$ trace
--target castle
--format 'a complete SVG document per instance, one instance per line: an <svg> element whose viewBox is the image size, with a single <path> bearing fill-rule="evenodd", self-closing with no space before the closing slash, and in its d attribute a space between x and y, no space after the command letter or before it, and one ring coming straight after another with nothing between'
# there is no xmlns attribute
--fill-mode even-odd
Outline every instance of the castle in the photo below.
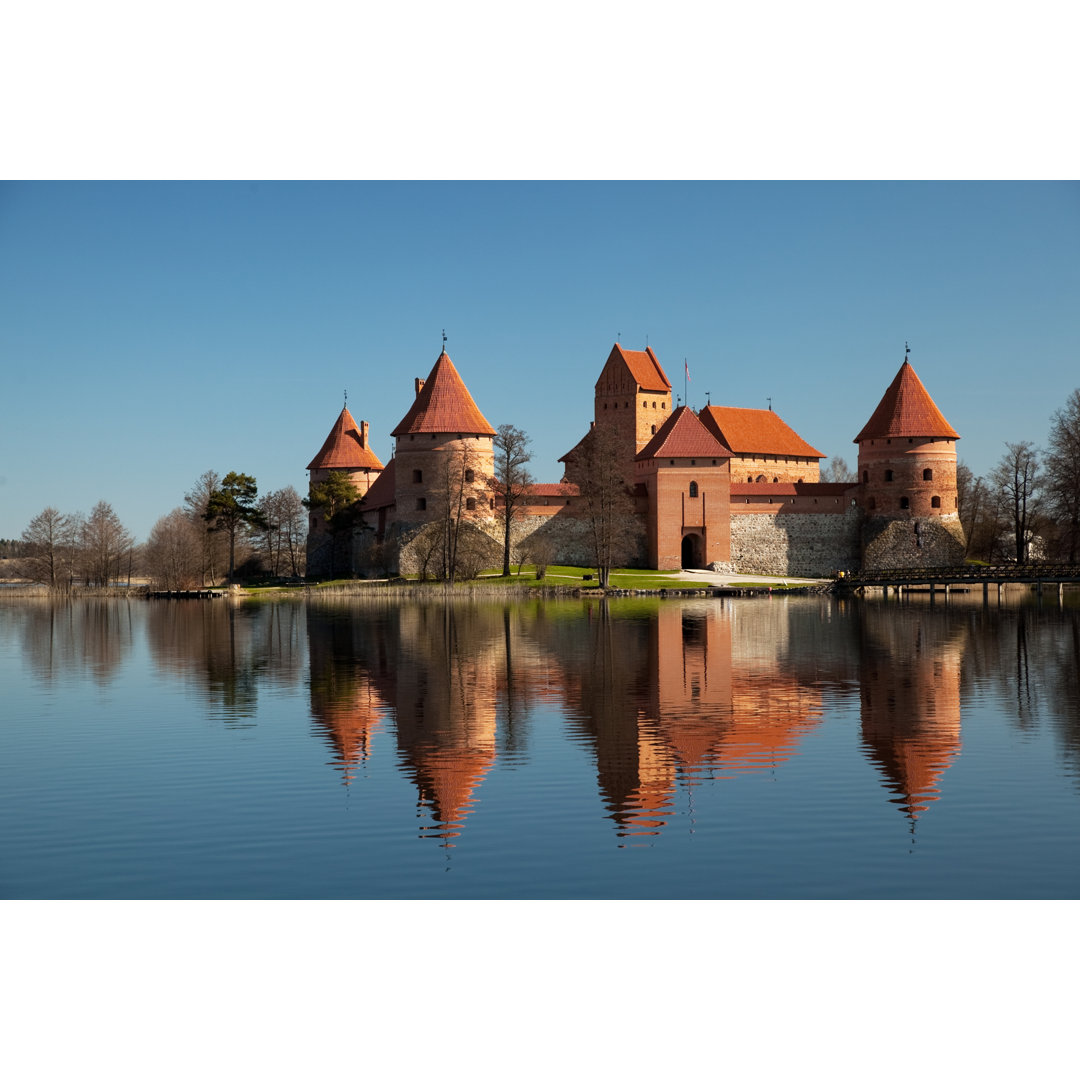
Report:
<svg viewBox="0 0 1080 1080"><path fill-rule="evenodd" d="M560 459L565 469L561 482L530 485L511 534L514 549L542 539L553 563L592 565L583 492L601 442L620 468L638 549L626 562L661 570L710 567L734 572L825 577L856 569L959 564L963 561L964 539L957 510L955 433L906 359L854 442L858 445L858 475L853 483L821 482L821 454L771 410L710 405L697 412L685 405L672 408L672 386L652 348L636 351L614 345L595 384L594 419L582 439ZM427 378L415 380L415 399L393 432L394 456L385 467L370 448L366 420L358 426L346 406L308 467L312 489L335 472L346 476L363 499L345 531L332 529L322 513L311 512L308 542L308 576L355 573L364 562L364 553L378 544L390 569L410 573L426 567L432 536L452 503L454 517L489 539L489 566L502 544L501 490L495 476L495 430L483 415L444 348Z"/></svg>

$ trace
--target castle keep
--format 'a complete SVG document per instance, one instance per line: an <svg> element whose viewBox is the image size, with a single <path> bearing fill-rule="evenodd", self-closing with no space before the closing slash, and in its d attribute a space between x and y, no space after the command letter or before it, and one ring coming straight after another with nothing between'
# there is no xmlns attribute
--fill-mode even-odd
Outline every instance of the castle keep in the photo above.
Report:
<svg viewBox="0 0 1080 1080"><path fill-rule="evenodd" d="M963 561L964 541L957 510L955 433L906 359L858 436L858 479L851 484L819 481L822 455L772 411L710 405L695 413L689 406L672 407L672 386L653 350L635 351L614 345L595 385L594 418L586 434L560 460L564 470L560 483L532 484L512 535L514 546L542 537L553 562L591 565L582 493L597 440L616 456L626 491L633 499L639 544L637 563L659 570L710 567L738 572L801 576L830 576L841 570L958 564ZM308 574L356 573L376 544L393 570L416 572L438 523L452 519L489 538L493 552L501 542L501 498L494 467L494 427L486 420L444 349L426 379L415 379L415 399L392 433L396 448L385 468L368 445L368 427L343 408L323 446L308 467L312 489L333 473L344 474L364 499L343 534L316 511L311 514L308 545Z"/></svg>

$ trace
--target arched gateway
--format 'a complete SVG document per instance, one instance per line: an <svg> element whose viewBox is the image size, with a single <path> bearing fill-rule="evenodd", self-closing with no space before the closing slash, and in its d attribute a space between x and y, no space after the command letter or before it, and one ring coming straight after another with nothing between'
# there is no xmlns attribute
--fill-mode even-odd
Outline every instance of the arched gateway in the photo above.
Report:
<svg viewBox="0 0 1080 1080"><path fill-rule="evenodd" d="M683 569L702 569L701 544L701 536L694 534L688 534L683 537L681 548L681 564Z"/></svg>

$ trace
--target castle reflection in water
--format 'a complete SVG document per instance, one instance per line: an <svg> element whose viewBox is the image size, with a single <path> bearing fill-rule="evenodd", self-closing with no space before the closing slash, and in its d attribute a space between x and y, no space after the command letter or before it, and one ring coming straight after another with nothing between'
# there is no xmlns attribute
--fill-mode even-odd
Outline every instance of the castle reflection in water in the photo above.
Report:
<svg viewBox="0 0 1080 1080"><path fill-rule="evenodd" d="M106 683L138 646L143 621L150 660L159 671L196 685L209 716L237 728L259 724L259 695L310 688L310 729L328 745L328 765L347 786L378 755L389 755L415 791L420 835L460 844L496 766L525 767L552 728L595 768L596 792L620 842L661 835L699 785L793 769L839 716L858 743L869 781L913 823L948 793L949 773L962 753L962 723L977 693L993 693L1021 730L1039 705L1054 726L1059 750L1071 772L1080 774L1080 613L1022 606L990 612L978 605L847 603L821 598L728 601L406 602L388 599L336 604L100 603L29 606L19 614L24 662L37 679L49 681L73 666ZM506 785L484 807L498 816Z"/></svg>
<svg viewBox="0 0 1080 1080"><path fill-rule="evenodd" d="M420 831L449 841L461 834L499 755L527 755L529 715L540 701L562 710L572 735L589 747L604 804L620 838L654 836L673 815L677 791L742 771L781 769L819 728L828 700L859 695L862 746L892 797L912 820L941 795L942 778L961 750L961 677L968 623L930 611L863 606L840 617L834 605L759 602L722 605L712 602L626 606L595 604L571 615L557 606L388 605L378 608L308 608L311 713L333 748L334 762L347 782L385 734L384 753L392 744L429 820Z"/></svg>

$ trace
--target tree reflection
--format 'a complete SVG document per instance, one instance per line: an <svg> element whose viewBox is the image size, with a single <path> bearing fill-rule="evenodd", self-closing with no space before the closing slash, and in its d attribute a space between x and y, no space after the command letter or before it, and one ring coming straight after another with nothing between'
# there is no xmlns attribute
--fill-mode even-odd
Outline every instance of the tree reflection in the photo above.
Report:
<svg viewBox="0 0 1080 1080"><path fill-rule="evenodd" d="M148 601L147 634L152 657L160 669L193 681L199 687L207 704L228 726L245 727L255 724L260 682L293 684L301 677L304 656L301 635L302 608L291 604L245 605L222 601L188 600Z"/></svg>

